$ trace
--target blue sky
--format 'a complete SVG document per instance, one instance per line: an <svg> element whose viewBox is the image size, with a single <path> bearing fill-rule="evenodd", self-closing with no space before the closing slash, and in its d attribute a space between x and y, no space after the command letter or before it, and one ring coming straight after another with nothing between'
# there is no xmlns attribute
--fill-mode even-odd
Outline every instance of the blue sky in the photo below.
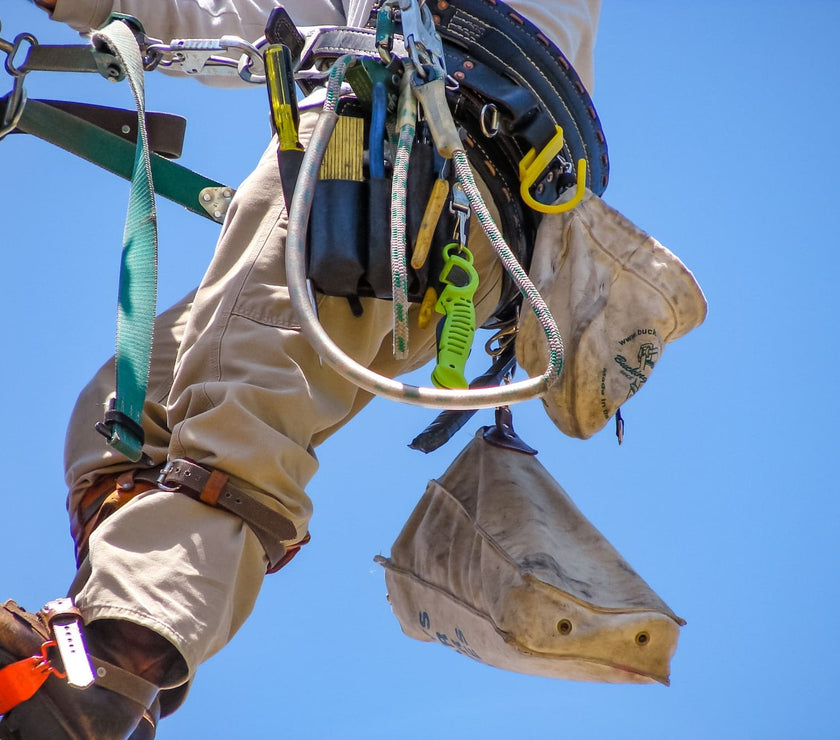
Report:
<svg viewBox="0 0 840 740"><path fill-rule="evenodd" d="M826 0L681 3L650 0L605 1L597 47L595 101L610 147L612 174L604 199L677 253L696 275L710 303L705 325L669 346L646 388L625 407L626 441L618 448L610 427L587 442L564 438L535 401L514 407L515 427L586 515L686 622L673 663L671 687L580 684L505 673L402 635L385 599L384 577L372 557L388 550L430 478L440 475L479 425L491 423L492 412L482 412L446 447L425 457L406 446L434 413L379 400L319 450L321 470L309 490L316 504L312 543L287 571L268 579L254 614L229 647L200 670L187 705L160 727L159 738L295 737L300 738L836 738L833 707L840 633L836 628L839 490L834 470L837 422L836 257L837 90L839 4ZM64 591L74 571L63 503L62 447L65 423L79 389L112 349L116 282L127 186L115 178L36 140L14 136L0 143L0 205L5 278L0 296L5 348L0 366L2 517L0 594L34 609ZM234 185L245 176L266 142L267 112L263 90L220 91L154 74L147 81L148 107L183 114L190 120L183 163ZM161 308L197 283L211 254L218 226L160 202ZM32 74L29 95L131 106L129 89L78 75ZM74 42L75 36L21 0L6 1L0 15L3 39L29 30L45 43ZM10 81L0 73L0 95Z"/></svg>

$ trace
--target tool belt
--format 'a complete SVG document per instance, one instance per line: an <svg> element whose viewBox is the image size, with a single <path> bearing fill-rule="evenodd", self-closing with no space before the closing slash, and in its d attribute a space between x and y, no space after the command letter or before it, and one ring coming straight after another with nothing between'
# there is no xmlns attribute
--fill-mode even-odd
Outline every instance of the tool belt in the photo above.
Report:
<svg viewBox="0 0 840 740"><path fill-rule="evenodd" d="M586 188L600 195L608 185L609 165L606 143L595 108L582 82L566 57L532 24L503 3L495 0L455 0L434 6L435 29L440 36L448 79L447 99L475 174L487 185L499 215L501 230L520 263L527 269L541 213L533 207L555 203L575 182L574 162L586 161ZM388 275L388 202L386 189L370 178L366 185L337 180L320 181L312 214L330 213L330 218L313 218L310 226L308 276L319 291L332 295L390 297L390 282L381 278ZM373 64L382 65L380 15L384 3L380 0L374 6L366 28L331 27L298 31L289 20L268 25L267 38L290 48L294 58L296 84L309 93L324 82L314 70L327 69L340 57L348 53L372 63L364 66L371 81L349 80L361 108L369 103L367 87L377 76L369 74ZM415 173L407 206L407 232L410 252L421 210L436 174L434 167ZM531 173L527 205L521 196L522 164L528 152L545 153L560 126L563 131L563 147L539 172ZM409 272L409 300L421 301L427 277L437 275L433 264L425 275ZM394 59L407 57L398 20L392 48ZM495 315L519 296L508 279ZM446 243L447 223L436 236L432 256ZM414 145L423 145L425 134L419 129ZM317 207L329 197L329 211Z"/></svg>
<svg viewBox="0 0 840 740"><path fill-rule="evenodd" d="M357 179L322 178L317 181L307 242L308 254L307 275L316 290L327 295L347 297L355 307L357 297L392 298L390 247L391 169L386 165L382 176L365 176ZM436 152L427 128L421 124L413 144L409 163L406 206L406 228L409 258L413 253L425 207L443 162ZM441 218L435 230L428 259L420 269L409 268L407 292L410 301L421 303L430 280L442 269L441 250L451 237L451 219ZM369 116L357 99L344 99L339 109L340 121L348 120L357 121L356 128L360 133L371 125ZM322 166L322 171L337 166L334 160ZM362 157L361 146L357 154Z"/></svg>

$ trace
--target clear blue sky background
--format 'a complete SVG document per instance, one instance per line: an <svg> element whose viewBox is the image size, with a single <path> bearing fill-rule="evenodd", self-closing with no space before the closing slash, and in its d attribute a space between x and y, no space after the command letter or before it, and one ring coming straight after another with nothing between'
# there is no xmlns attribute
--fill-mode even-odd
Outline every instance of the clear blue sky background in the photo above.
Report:
<svg viewBox="0 0 840 740"><path fill-rule="evenodd" d="M388 550L430 478L440 474L480 424L491 423L492 412L481 412L452 443L427 457L405 446L434 413L379 400L318 452L323 465L310 490L316 505L312 543L287 571L268 579L254 615L226 651L201 669L187 705L160 728L160 738L296 737L301 738L836 738L838 560L837 405L837 155L840 4L834 2L605 0L597 49L595 101L610 144L613 175L605 199L676 252L698 277L711 307L705 325L668 347L648 386L625 407L627 438L619 449L610 428L585 443L562 436L533 401L513 409L516 427L584 512L674 609L688 620L672 665L672 687L578 684L505 673L403 636L386 602L383 573L371 558ZM0 365L2 518L0 594L34 609L64 591L74 571L64 509L62 454L64 427L77 392L112 349L117 267L128 188L121 181L44 143L16 136L0 143L3 350ZM183 162L234 185L246 175L267 140L267 112L263 90L219 91L153 74L147 80L149 108L181 113L190 120ZM161 202L161 308L197 283L210 257L218 227ZM78 75L32 74L29 94L130 106L129 89ZM74 42L76 36L21 0L3 0L3 38L27 30L46 42ZM0 71L0 95L10 82Z"/></svg>

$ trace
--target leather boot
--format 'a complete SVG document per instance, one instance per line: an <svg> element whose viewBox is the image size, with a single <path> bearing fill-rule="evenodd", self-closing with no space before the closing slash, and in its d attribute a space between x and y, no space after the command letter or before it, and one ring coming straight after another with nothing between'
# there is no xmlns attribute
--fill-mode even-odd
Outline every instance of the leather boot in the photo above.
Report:
<svg viewBox="0 0 840 740"><path fill-rule="evenodd" d="M160 681L182 669L183 661L175 649L163 638L133 623L103 620L85 628L85 638L96 677L94 684L85 689L77 689L55 675L50 675L34 696L10 710L0 721L0 740L149 740L154 737L159 711L157 696ZM49 629L40 615L30 613L8 600L0 609L0 668L22 659L41 653L43 643L51 638Z"/></svg>

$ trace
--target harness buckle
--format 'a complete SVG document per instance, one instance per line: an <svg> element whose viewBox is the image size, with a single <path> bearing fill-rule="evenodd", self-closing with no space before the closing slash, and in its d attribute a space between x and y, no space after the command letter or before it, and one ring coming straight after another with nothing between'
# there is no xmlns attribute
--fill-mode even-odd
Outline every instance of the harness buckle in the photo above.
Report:
<svg viewBox="0 0 840 740"><path fill-rule="evenodd" d="M168 461L161 470L157 478L156 483L158 489L163 491L172 492L178 491L181 487L181 484L177 483L173 485L167 484L167 478L169 474L173 469L173 465L174 461Z"/></svg>
<svg viewBox="0 0 840 740"><path fill-rule="evenodd" d="M61 657L67 682L73 687L83 689L94 683L95 678L90 663L81 630L82 618L81 613L70 598L60 598L47 603L41 611L53 634L53 638Z"/></svg>

